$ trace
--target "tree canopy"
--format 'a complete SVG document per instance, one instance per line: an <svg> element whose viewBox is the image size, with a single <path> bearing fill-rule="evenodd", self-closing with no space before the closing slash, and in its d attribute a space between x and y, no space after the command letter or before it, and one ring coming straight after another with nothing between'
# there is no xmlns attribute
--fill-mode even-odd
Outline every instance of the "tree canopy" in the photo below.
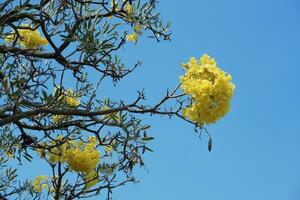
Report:
<svg viewBox="0 0 300 200"><path fill-rule="evenodd" d="M208 147L210 151L213 143L204 125L214 123L229 111L231 98L233 94L234 86L231 82L231 76L220 69L215 60L205 53L199 60L192 57L188 62L182 65L185 71L178 84L163 94L161 99L151 105L144 89L137 92L130 102L123 100L117 101L109 97L103 97L98 93L105 79L110 79L112 88L125 77L134 77L134 70L141 66L142 62L138 61L132 66L128 66L125 59L119 56L119 50L129 43L138 43L140 37L147 37L155 41L171 40L170 24L162 21L156 7L157 2L153 0L80 0L4 0L0 5L0 149L0 198L5 199L15 198L44 199L51 197L56 200L61 199L78 199L101 195L110 200L113 189L129 182L135 182L134 168L144 165L143 154L151 150L147 142L155 139L147 134L151 123L142 121L141 114L158 115L169 117L177 117L191 124L201 134L203 130L209 137ZM10 163L12 159L22 164L24 160L38 159L48 164L52 177L43 175L24 181L18 180L16 170Z"/></svg>

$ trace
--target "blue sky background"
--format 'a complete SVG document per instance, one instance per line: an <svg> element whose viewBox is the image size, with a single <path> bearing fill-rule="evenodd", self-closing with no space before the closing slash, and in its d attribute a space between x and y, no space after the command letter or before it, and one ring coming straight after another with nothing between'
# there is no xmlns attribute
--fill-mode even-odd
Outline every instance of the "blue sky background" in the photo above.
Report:
<svg viewBox="0 0 300 200"><path fill-rule="evenodd" d="M148 97L157 98L164 94L166 88L172 88L178 82L178 78L183 72L178 63L186 61L192 56L199 57L204 53L208 53L216 58L220 67L232 74L236 89L232 104L232 111L223 119L214 125L207 127L213 136L214 146L212 153L207 151L207 137L199 140L192 127L180 120L157 117L149 121L153 124L151 134L157 139L150 144L155 152L147 155L145 160L148 171L141 170L138 174L139 184L122 187L115 192L115 199L145 200L162 199L180 200L184 199L231 200L300 200L300 150L299 119L300 103L299 99L300 27L300 0L190 0L188 1L160 1L158 8L165 20L169 20L172 24L173 38L172 42L155 43L146 39L140 41L140 45L124 50L130 59L140 58L144 61L143 67L125 81L126 94L134 94L135 90L145 86Z"/></svg>
<svg viewBox="0 0 300 200"><path fill-rule="evenodd" d="M146 169L136 171L140 184L128 185L115 190L113 199L124 200L180 200L184 199L193 200L300 200L300 136L299 119L300 103L299 98L300 28L300 0L207 0L165 1L161 0L157 6L164 20L172 22L172 42L157 42L142 37L137 45L130 44L121 52L130 63L138 59L144 62L143 66L130 76L120 82L116 88L104 88L101 93L117 98L134 99L136 91L144 88L150 103L160 99L165 93L167 88L171 89L177 85L179 76L185 73L178 63L185 62L192 56L199 57L206 53L214 57L222 69L232 74L236 89L232 104L232 111L224 118L217 123L207 127L213 138L213 151L207 152L207 138L199 139L192 126L180 120L161 117L145 117L146 123L152 124L152 130L148 133L156 139L149 144L155 152L145 155ZM45 171L42 165L26 167L23 172L39 175Z"/></svg>

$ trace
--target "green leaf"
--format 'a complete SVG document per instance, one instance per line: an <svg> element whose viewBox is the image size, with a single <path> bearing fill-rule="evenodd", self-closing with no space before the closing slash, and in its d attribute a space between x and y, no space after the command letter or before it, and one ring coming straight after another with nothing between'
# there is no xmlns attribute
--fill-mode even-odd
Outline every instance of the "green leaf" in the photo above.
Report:
<svg viewBox="0 0 300 200"><path fill-rule="evenodd" d="M208 151L210 152L212 149L212 140L210 136L208 143Z"/></svg>
<svg viewBox="0 0 300 200"><path fill-rule="evenodd" d="M156 138L152 137L145 137L140 140L147 141L154 140Z"/></svg>
<svg viewBox="0 0 300 200"><path fill-rule="evenodd" d="M154 152L153 150L145 146L144 147L147 151Z"/></svg>
<svg viewBox="0 0 300 200"><path fill-rule="evenodd" d="M152 126L148 125L147 125L143 127L142 126L141 130L145 130L150 128Z"/></svg>

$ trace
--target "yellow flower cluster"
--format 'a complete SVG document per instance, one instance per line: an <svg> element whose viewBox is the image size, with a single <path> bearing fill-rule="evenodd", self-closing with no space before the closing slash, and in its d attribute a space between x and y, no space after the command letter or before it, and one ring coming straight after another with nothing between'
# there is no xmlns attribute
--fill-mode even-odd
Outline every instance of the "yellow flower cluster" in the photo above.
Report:
<svg viewBox="0 0 300 200"><path fill-rule="evenodd" d="M99 181L98 175L95 170L92 170L84 174L84 178L86 183L85 186L86 189L88 189L97 184Z"/></svg>
<svg viewBox="0 0 300 200"><path fill-rule="evenodd" d="M60 122L61 122L67 118L63 115L53 115L52 118L53 123L56 124Z"/></svg>
<svg viewBox="0 0 300 200"><path fill-rule="evenodd" d="M61 96L58 98L58 102L62 104L64 106L70 107L72 108L76 107L80 105L80 100L79 102L77 95L71 90L73 89L69 89L67 90L62 92ZM66 119L67 118L63 115L53 115L52 118L52 120L55 124L61 122L61 121ZM57 89L55 89L54 93L56 93Z"/></svg>
<svg viewBox="0 0 300 200"><path fill-rule="evenodd" d="M140 24L136 24L134 27L134 31L137 33L141 33L142 27Z"/></svg>
<svg viewBox="0 0 300 200"><path fill-rule="evenodd" d="M40 36L39 32L36 28L36 30L31 30L29 25L25 24L23 26L22 24L22 29L18 29L18 33L20 37L19 37L18 41L20 44L22 46L29 49L36 49L37 47L47 45L48 43L47 39ZM6 37L5 40L8 42L13 42L17 35L16 33L12 33L12 34ZM26 29L27 28L29 29Z"/></svg>
<svg viewBox="0 0 300 200"><path fill-rule="evenodd" d="M96 138L91 136L88 143L84 145L82 144L72 145L72 147L65 150L64 155L64 157L66 161L69 166L69 168L77 172L89 172L94 169L99 162L100 154L98 150L96 148Z"/></svg>
<svg viewBox="0 0 300 200"><path fill-rule="evenodd" d="M44 147L55 146L49 150L39 149L37 151L42 158L47 158L50 162L54 164L58 162L65 162L69 167L71 169L79 173L83 173L86 184L86 188L92 187L94 185L99 181L97 174L95 170L100 161L100 152L96 149L97 141L95 137L90 137L87 143L81 141L72 141L68 140L64 141L62 136L58 136L56 140L51 142L50 144L44 143L39 144ZM38 180L42 180L40 177ZM38 183L36 180L36 186Z"/></svg>
<svg viewBox="0 0 300 200"><path fill-rule="evenodd" d="M110 5L111 3L111 8L114 9L116 10L114 11L120 11L120 9L118 3L120 3L120 1L116 0L111 0ZM132 6L128 1L124 7L124 10L130 15L134 14L133 13L133 8ZM124 2L125 2L125 0L121 0Z"/></svg>
<svg viewBox="0 0 300 200"><path fill-rule="evenodd" d="M58 136L56 140L51 142L50 145L44 144L45 147L52 146L56 146L48 151L50 152L43 152L42 154L39 149L38 153L44 155L48 154L48 158L49 162L53 163L61 162L65 162L69 165L70 169L71 169L77 172L87 172L95 168L99 162L100 154L96 147L96 137L90 137L88 143L85 143L81 141L62 141L62 137Z"/></svg>
<svg viewBox="0 0 300 200"><path fill-rule="evenodd" d="M78 100L77 96L73 91L72 89L68 89L68 90L62 92L61 96L58 99L59 102L63 104L68 106L69 107L76 107L80 105L80 101Z"/></svg>
<svg viewBox="0 0 300 200"><path fill-rule="evenodd" d="M133 13L133 9L131 5L130 6L129 2L125 5L124 10L130 15L134 14Z"/></svg>
<svg viewBox="0 0 300 200"><path fill-rule="evenodd" d="M48 156L49 154L48 161L54 164L58 162L65 162L64 155L65 150L69 148L71 142L62 140L63 138L62 136L58 136L56 140L51 142L50 145L55 147L50 149ZM42 158L46 156L46 153L43 149L39 151L44 151L42 152L43 153L39 152ZM47 146L49 145L45 144L43 145Z"/></svg>
<svg viewBox="0 0 300 200"><path fill-rule="evenodd" d="M133 33L126 36L126 40L129 41L136 43L138 39L138 34L135 32L133 32Z"/></svg>
<svg viewBox="0 0 300 200"><path fill-rule="evenodd" d="M35 192L39 192L38 193L47 188L48 184L47 183L47 177L43 175L39 176L35 177L35 178L32 183L33 187L33 191Z"/></svg>
<svg viewBox="0 0 300 200"><path fill-rule="evenodd" d="M192 57L187 64L181 64L186 70L186 74L180 77L181 86L184 92L192 97L192 101L188 108L183 109L183 115L188 119L196 123L203 124L208 124L215 123L217 120L226 115L226 114L230 109L230 103L233 93L235 87L231 80L231 76L220 69L214 59L208 55L204 54L199 61Z"/></svg>
<svg viewBox="0 0 300 200"><path fill-rule="evenodd" d="M133 33L126 36L126 40L129 41L136 43L138 39L138 36L142 34L142 26L139 24L135 24L134 27L134 31Z"/></svg>
<svg viewBox="0 0 300 200"><path fill-rule="evenodd" d="M14 157L14 152L11 150L7 150L5 153L6 157L9 159L13 159Z"/></svg>

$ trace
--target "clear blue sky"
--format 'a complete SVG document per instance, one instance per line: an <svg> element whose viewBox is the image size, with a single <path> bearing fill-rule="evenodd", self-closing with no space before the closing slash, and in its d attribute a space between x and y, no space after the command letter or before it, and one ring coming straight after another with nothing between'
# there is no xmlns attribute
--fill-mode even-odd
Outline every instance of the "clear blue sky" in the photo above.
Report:
<svg viewBox="0 0 300 200"><path fill-rule="evenodd" d="M300 194L300 116L299 70L300 60L300 0L209 0L165 1L161 0L158 7L164 19L172 22L173 41L156 44L143 41L143 45L136 45L136 50L129 54L130 58L139 58L145 61L143 67L128 82L128 90L133 92L144 84L149 96L158 98L167 87L171 88L177 83L179 75L183 72L178 63L185 61L191 56L198 57L207 52L217 59L220 67L232 74L236 89L232 104L232 110L225 118L214 125L207 127L213 135L214 147L212 153L207 151L207 138L199 140L192 127L180 120L159 118L152 120L153 125L151 134L157 139L150 144L155 152L147 156L145 161L148 172L142 170L138 174L140 184L125 186L115 192L115 198L122 200L161 200L180 200L184 199L193 200L300 200Z"/></svg>
<svg viewBox="0 0 300 200"><path fill-rule="evenodd" d="M124 80L111 92L114 96L133 98L137 90L144 88L149 99L157 100L164 95L167 88L173 88L178 82L178 77L184 72L178 63L187 61L191 56L199 57L206 52L215 57L220 67L232 74L236 89L232 104L232 111L223 119L216 124L207 127L213 137L214 145L212 153L207 151L207 138L199 139L192 127L181 120L160 117L146 118L153 127L149 133L156 138L150 145L155 152L146 155L145 160L147 170L136 170L140 183L136 185L128 185L114 191L114 200L199 200L300 200L300 129L299 125L300 99L299 87L300 39L300 0L209 0L165 1L161 0L157 6L164 19L172 23L172 42L157 42L142 38L137 45L129 45L121 52L130 62L139 59L144 61L143 67ZM40 167L35 172L42 171Z"/></svg>

